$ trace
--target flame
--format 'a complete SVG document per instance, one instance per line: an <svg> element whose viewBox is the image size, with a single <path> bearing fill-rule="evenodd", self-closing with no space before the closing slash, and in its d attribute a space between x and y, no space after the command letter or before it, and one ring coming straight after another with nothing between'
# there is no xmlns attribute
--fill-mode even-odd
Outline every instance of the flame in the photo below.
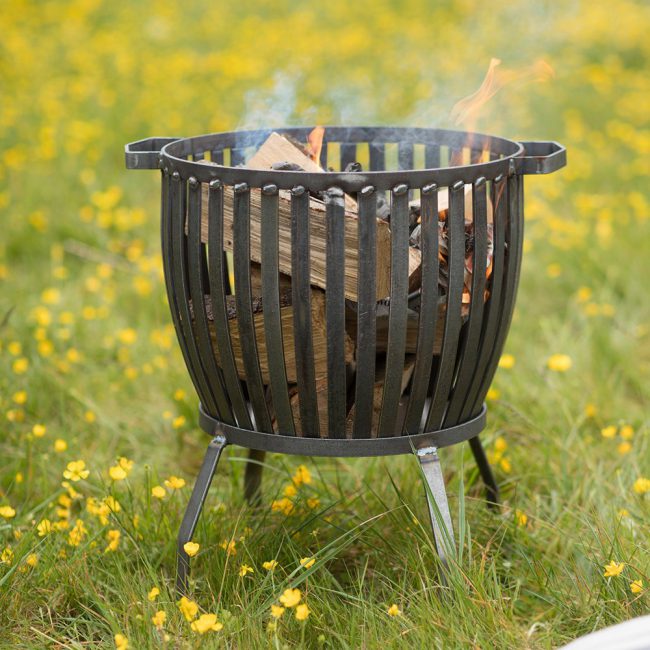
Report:
<svg viewBox="0 0 650 650"><path fill-rule="evenodd" d="M456 125L471 124L475 122L481 107L504 87L514 82L527 83L533 81L542 82L554 77L555 73L550 64L543 59L539 59L530 65L519 69L498 68L502 61L497 58L492 58L484 79L478 90L457 102L452 109L450 116Z"/></svg>
<svg viewBox="0 0 650 650"><path fill-rule="evenodd" d="M325 134L325 128L321 126L316 126L310 133L307 138L307 148L309 157L318 164L320 164L320 159L324 134Z"/></svg>

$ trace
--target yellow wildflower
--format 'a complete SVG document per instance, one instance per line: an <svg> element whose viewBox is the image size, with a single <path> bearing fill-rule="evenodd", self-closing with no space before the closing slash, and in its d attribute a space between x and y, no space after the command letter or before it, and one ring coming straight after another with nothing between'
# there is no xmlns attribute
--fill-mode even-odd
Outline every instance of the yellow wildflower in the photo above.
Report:
<svg viewBox="0 0 650 650"><path fill-rule="evenodd" d="M387 611L388 615L393 617L398 616L400 616L402 613L397 604L392 604L388 609Z"/></svg>
<svg viewBox="0 0 650 650"><path fill-rule="evenodd" d="M522 527L525 527L528 521L528 518L526 514L522 511L517 509L516 511L515 509L515 518L518 525Z"/></svg>
<svg viewBox="0 0 650 650"><path fill-rule="evenodd" d="M220 544L221 548L225 550L229 556L231 555L235 556L237 552L236 549L236 545L234 540L225 540Z"/></svg>
<svg viewBox="0 0 650 650"><path fill-rule="evenodd" d="M151 493L152 497L159 499L161 499L165 498L166 494L165 490L162 486L158 485L153 487L152 486Z"/></svg>
<svg viewBox="0 0 650 650"><path fill-rule="evenodd" d="M119 457L118 460L118 464L127 474L132 470L134 463L134 461L126 458L127 457Z"/></svg>
<svg viewBox="0 0 650 650"><path fill-rule="evenodd" d="M0 555L0 564L11 565L13 561L14 555L13 551L10 547L6 547Z"/></svg>
<svg viewBox="0 0 650 650"><path fill-rule="evenodd" d="M116 650L128 650L129 644L127 637L122 634L117 633L114 637L115 645Z"/></svg>
<svg viewBox="0 0 650 650"><path fill-rule="evenodd" d="M602 437L609 439L614 438L616 435L617 431L617 427L614 425L610 425L601 429L601 433Z"/></svg>
<svg viewBox="0 0 650 650"><path fill-rule="evenodd" d="M305 604L301 604L296 607L295 612L295 618L300 621L306 620L310 613L309 607Z"/></svg>
<svg viewBox="0 0 650 650"><path fill-rule="evenodd" d="M625 567L625 563L620 562L620 563L614 562L616 561L611 561L609 564L605 565L604 577L615 577L619 576Z"/></svg>
<svg viewBox="0 0 650 650"><path fill-rule="evenodd" d="M91 423L95 422L96 418L96 417L95 413L89 410L84 413L84 418L87 423Z"/></svg>
<svg viewBox="0 0 650 650"><path fill-rule="evenodd" d="M281 606L277 605L271 605L271 616L276 619L278 619L284 614L285 610L285 608Z"/></svg>
<svg viewBox="0 0 650 650"><path fill-rule="evenodd" d="M75 525L69 533L68 537L68 541L69 545L74 546L78 546L83 540L87 534L87 530L82 520L77 518Z"/></svg>
<svg viewBox="0 0 650 650"><path fill-rule="evenodd" d="M310 509L314 509L320 506L320 499L316 497L311 497L307 499L307 505Z"/></svg>
<svg viewBox="0 0 650 650"><path fill-rule="evenodd" d="M15 509L8 505L4 506L0 506L0 517L2 517L6 519L10 519L14 517L15 517L16 513Z"/></svg>
<svg viewBox="0 0 650 650"><path fill-rule="evenodd" d="M494 401L499 399L501 395L501 393L498 389L491 387L488 391L486 395L486 399L489 401Z"/></svg>
<svg viewBox="0 0 650 650"><path fill-rule="evenodd" d="M246 575L250 573L254 573L254 569L250 566L243 563L240 567L239 572L239 576L241 577L245 577Z"/></svg>
<svg viewBox="0 0 650 650"><path fill-rule="evenodd" d="M217 621L217 616L214 614L202 614L196 621L192 622L191 627L192 630L200 634L204 634L210 631L219 631L223 628L223 624Z"/></svg>
<svg viewBox="0 0 650 650"><path fill-rule="evenodd" d="M46 432L46 426L41 424L35 424L32 429L32 433L34 437L39 438L44 436Z"/></svg>
<svg viewBox="0 0 650 650"><path fill-rule="evenodd" d="M136 342L137 336L137 332L132 328L126 328L121 330L117 332L117 337L120 342L125 345L130 345Z"/></svg>
<svg viewBox="0 0 650 650"><path fill-rule="evenodd" d="M126 479L127 473L120 465L110 466L108 473L111 480L116 481L120 481Z"/></svg>
<svg viewBox="0 0 650 650"><path fill-rule="evenodd" d="M505 369L510 369L514 367L515 363L515 357L511 354L503 354L500 358L498 363L498 367Z"/></svg>
<svg viewBox="0 0 650 650"><path fill-rule="evenodd" d="M284 591L279 600L285 607L290 608L297 606L301 599L301 593L299 589L293 589L289 588Z"/></svg>
<svg viewBox="0 0 650 650"><path fill-rule="evenodd" d="M274 500L271 505L272 512L281 512L286 515L289 515L294 509L294 503L289 499L285 497L278 500Z"/></svg>
<svg viewBox="0 0 650 650"><path fill-rule="evenodd" d="M162 610L158 610L151 619L154 626L159 630L161 630L166 620L166 613Z"/></svg>
<svg viewBox="0 0 650 650"><path fill-rule="evenodd" d="M175 391L173 396L174 400L179 401L185 400L186 394L184 390L179 388Z"/></svg>
<svg viewBox="0 0 650 650"><path fill-rule="evenodd" d="M38 555L35 553L31 553L26 557L25 561L27 565L31 567L35 567L38 563Z"/></svg>
<svg viewBox="0 0 650 650"><path fill-rule="evenodd" d="M623 425L619 431L619 435L625 440L630 440L633 438L634 434L634 430L632 426L628 425Z"/></svg>
<svg viewBox="0 0 650 650"><path fill-rule="evenodd" d="M184 416L180 415L172 420L172 427L175 429L179 429L184 426L186 422L186 418Z"/></svg>
<svg viewBox="0 0 650 650"><path fill-rule="evenodd" d="M597 408L594 404L590 403L588 403L587 405L586 403L584 410L584 414L586 418L592 419L596 416L597 412Z"/></svg>
<svg viewBox="0 0 650 650"><path fill-rule="evenodd" d="M553 354L547 361L547 366L550 370L558 372L565 372L569 370L572 366L572 360L570 356L565 354Z"/></svg>
<svg viewBox="0 0 650 650"><path fill-rule="evenodd" d="M22 391L18 391L13 394L12 399L16 404L22 405L26 403L27 399L27 392L23 390Z"/></svg>
<svg viewBox="0 0 650 650"><path fill-rule="evenodd" d="M61 453L67 450L67 442L63 439L59 438L54 441L53 447L55 452L60 453Z"/></svg>
<svg viewBox="0 0 650 650"><path fill-rule="evenodd" d="M300 465L297 469L292 479L295 485L298 486L302 484L310 484L312 481L311 475L308 469L305 465Z"/></svg>
<svg viewBox="0 0 650 650"><path fill-rule="evenodd" d="M198 606L195 602L188 599L187 597L183 596L178 602L178 606L181 612L187 621L192 621L196 616L198 612Z"/></svg>
<svg viewBox="0 0 650 650"><path fill-rule="evenodd" d="M22 350L22 345L20 342L16 341L12 341L8 343L7 348L8 352L13 356L17 356L21 354Z"/></svg>
<svg viewBox="0 0 650 650"><path fill-rule="evenodd" d="M169 489L182 489L186 484L184 479L175 476L171 476L166 480L164 482L165 486Z"/></svg>
<svg viewBox="0 0 650 650"><path fill-rule="evenodd" d="M12 369L15 374L24 374L28 370L29 366L29 362L27 358L22 357L15 360L12 364Z"/></svg>
<svg viewBox="0 0 650 650"><path fill-rule="evenodd" d="M37 533L39 537L44 537L52 531L52 522L48 519L42 519L37 526Z"/></svg>
<svg viewBox="0 0 650 650"><path fill-rule="evenodd" d="M262 565L265 570L270 571L274 570L278 565L278 562L275 560L271 560L269 561L264 561Z"/></svg>
<svg viewBox="0 0 650 650"><path fill-rule="evenodd" d="M293 484L289 484L284 488L283 492L284 496L289 498L293 497L297 494L297 490L295 486Z"/></svg>
<svg viewBox="0 0 650 650"><path fill-rule="evenodd" d="M506 473L510 473L512 468L510 460L507 458L502 458L499 463L502 470Z"/></svg>
<svg viewBox="0 0 650 650"><path fill-rule="evenodd" d="M194 557L198 553L200 546L198 543L190 541L184 544L183 548L186 554L190 557Z"/></svg>
<svg viewBox="0 0 650 650"><path fill-rule="evenodd" d="M87 478L89 474L89 470L85 469L85 461L81 460L76 461L72 461L68 463L67 468L63 473L64 478L74 481L79 481L79 480Z"/></svg>
<svg viewBox="0 0 650 650"><path fill-rule="evenodd" d="M643 477L639 477L633 485L634 492L638 494L645 494L650 492L650 479Z"/></svg>
<svg viewBox="0 0 650 650"><path fill-rule="evenodd" d="M107 539L109 542L104 552L111 552L116 551L119 545L121 535L120 531L116 529L112 529L107 532Z"/></svg>
<svg viewBox="0 0 650 650"><path fill-rule="evenodd" d="M311 568L314 564L315 562L315 558L313 557L306 557L300 559L300 565L305 568L307 569Z"/></svg>
<svg viewBox="0 0 650 650"><path fill-rule="evenodd" d="M632 444L627 441L622 441L617 447L617 451L622 455L624 455L630 452L632 448Z"/></svg>
<svg viewBox="0 0 650 650"><path fill-rule="evenodd" d="M642 592L643 590L643 580L642 582L641 578L630 583L630 589L632 593L637 594Z"/></svg>
<svg viewBox="0 0 650 650"><path fill-rule="evenodd" d="M160 589L154 586L148 593L147 597L150 602L153 602L157 597L160 593Z"/></svg>

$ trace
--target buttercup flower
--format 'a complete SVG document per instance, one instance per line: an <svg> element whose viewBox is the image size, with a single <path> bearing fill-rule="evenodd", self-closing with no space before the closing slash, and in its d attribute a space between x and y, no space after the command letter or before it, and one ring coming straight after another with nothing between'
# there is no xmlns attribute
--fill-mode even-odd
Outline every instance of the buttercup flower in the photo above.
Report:
<svg viewBox="0 0 650 650"><path fill-rule="evenodd" d="M152 623L157 629L161 630L166 620L166 613L162 610L158 610L155 614L151 619Z"/></svg>
<svg viewBox="0 0 650 650"><path fill-rule="evenodd" d="M39 537L43 537L48 534L52 531L52 522L48 519L42 519L37 526L37 533Z"/></svg>
<svg viewBox="0 0 650 650"><path fill-rule="evenodd" d="M0 507L0 517L2 517L6 519L9 519L15 517L16 513L15 509L8 505L5 505Z"/></svg>
<svg viewBox="0 0 650 650"><path fill-rule="evenodd" d="M271 616L276 619L278 619L284 614L285 610L285 608L281 606L277 605L271 605Z"/></svg>
<svg viewBox="0 0 650 650"><path fill-rule="evenodd" d="M153 587L148 593L147 597L150 602L153 602L157 597L160 593L160 592L159 588L155 587Z"/></svg>
<svg viewBox="0 0 650 650"><path fill-rule="evenodd" d="M295 610L295 618L300 621L306 620L310 613L310 611L307 605L303 603L297 606Z"/></svg>
<svg viewBox="0 0 650 650"><path fill-rule="evenodd" d="M128 650L129 644L127 637L122 634L117 634L114 636L115 646L116 650Z"/></svg>
<svg viewBox="0 0 650 650"><path fill-rule="evenodd" d="M401 615L402 613L397 604L393 604L388 608L387 612L389 616L393 617Z"/></svg>
<svg viewBox="0 0 650 650"><path fill-rule="evenodd" d="M184 487L186 483L184 479L174 476L170 476L170 478L164 481L165 486L169 489L174 489L172 490L180 489Z"/></svg>
<svg viewBox="0 0 650 650"><path fill-rule="evenodd" d="M86 469L85 461L81 460L73 461L68 464L66 469L63 473L64 478L68 479L75 482L88 477L90 471Z"/></svg>
<svg viewBox="0 0 650 650"><path fill-rule="evenodd" d="M300 565L305 568L308 569L313 566L315 562L315 558L311 557L307 557L305 558L301 558L300 561Z"/></svg>
<svg viewBox="0 0 650 650"><path fill-rule="evenodd" d="M159 499L161 499L165 498L166 494L167 494L165 490L162 486L158 485L153 487L152 486L151 493L152 497Z"/></svg>
<svg viewBox="0 0 650 650"><path fill-rule="evenodd" d="M265 570L270 571L274 570L278 565L278 563L275 559L270 561L264 561L262 565Z"/></svg>
<svg viewBox="0 0 650 650"><path fill-rule="evenodd" d="M572 360L570 356L565 354L553 354L547 361L547 367L551 370L557 372L566 372L571 368L573 364Z"/></svg>
<svg viewBox="0 0 650 650"><path fill-rule="evenodd" d="M217 621L217 616L214 614L204 614L191 624L191 629L201 634L204 634L210 631L219 631L223 628L223 624Z"/></svg>
<svg viewBox="0 0 650 650"><path fill-rule="evenodd" d="M183 548L185 552L189 557L193 557L198 553L200 546L198 543L190 541L184 544Z"/></svg>
<svg viewBox="0 0 650 650"><path fill-rule="evenodd" d="M630 583L630 589L632 593L637 594L642 592L643 590L643 581L640 579L634 581Z"/></svg>
<svg viewBox="0 0 650 650"><path fill-rule="evenodd" d="M619 576L625 567L625 563L620 562L620 563L614 562L616 561L611 561L609 564L605 565L604 577L615 577Z"/></svg>
<svg viewBox="0 0 650 650"><path fill-rule="evenodd" d="M252 567L245 564L240 565L239 573L239 577L243 577L250 573L254 573L254 569Z"/></svg>
<svg viewBox="0 0 650 650"><path fill-rule="evenodd" d="M643 495L650 492L650 479L644 477L640 477L633 483L633 489L635 493Z"/></svg>
<svg viewBox="0 0 650 650"><path fill-rule="evenodd" d="M300 602L301 598L301 593L299 589L293 589L289 588L284 591L279 600L285 607L290 608L294 607Z"/></svg>
<svg viewBox="0 0 650 650"><path fill-rule="evenodd" d="M196 616L198 612L198 606L195 602L188 599L187 597L183 596L178 602L178 606L181 612L187 621L192 621Z"/></svg>

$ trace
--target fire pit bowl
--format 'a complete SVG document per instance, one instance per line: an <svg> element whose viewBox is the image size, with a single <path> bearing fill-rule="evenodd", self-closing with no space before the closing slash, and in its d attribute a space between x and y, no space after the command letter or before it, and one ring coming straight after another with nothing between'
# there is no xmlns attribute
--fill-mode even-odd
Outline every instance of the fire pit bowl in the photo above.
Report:
<svg viewBox="0 0 650 650"><path fill-rule="evenodd" d="M320 152L305 148L299 154L312 157L314 167L287 164L283 158L261 164L260 157L272 142L291 142L297 152L313 131L307 128L219 133L187 138L150 138L125 145L127 168L162 170L161 226L164 273L172 318L187 368L200 400L199 424L212 437L179 532L177 589L186 592L190 560L182 547L191 539L223 447L231 443L250 449L244 488L249 502L258 500L263 456L266 451L313 456L370 456L415 453L422 466L434 537L443 561L454 536L437 449L468 440L492 503L498 502L498 489L478 436L486 422L485 399L510 326L520 269L523 233L523 175L550 173L566 164L566 150L555 142L520 142L464 132L415 128L327 127Z"/></svg>

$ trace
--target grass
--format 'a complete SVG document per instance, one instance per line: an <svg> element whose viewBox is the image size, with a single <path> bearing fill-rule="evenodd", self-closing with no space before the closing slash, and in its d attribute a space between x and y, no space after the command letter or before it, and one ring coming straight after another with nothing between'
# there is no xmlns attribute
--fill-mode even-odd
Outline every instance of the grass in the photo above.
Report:
<svg viewBox="0 0 650 650"><path fill-rule="evenodd" d="M131 647L552 648L595 629L646 613L650 580L648 476L649 307L647 299L648 243L648 6L631 0L618 3L614 21L609 3L599 1L562 7L520 3L332 2L302 8L291 3L199 2L181 10L177 4L144 1L124 6L93 0L8 5L0 45L0 78L9 100L0 105L0 285L0 648L115 648L115 634L125 635ZM568 146L570 166L553 176L526 180L526 250L518 303L506 351L515 360L498 371L490 397L486 444L502 490L504 504L494 513L484 507L482 487L466 445L441 452L461 554L443 587L415 458L310 460L276 455L267 458L261 508L247 508L241 495L245 452L227 448L194 539L201 545L193 564L192 596L203 614L215 613L224 629L199 635L180 613L173 590L175 537L207 440L197 427L197 401L175 342L162 282L158 235L159 178L154 174L123 171L122 144L151 135L187 135L260 123L395 123L445 126L452 103L475 88L493 54L518 68L543 55L557 70L553 82L507 88L486 107L476 128L515 139L556 139ZM275 622L270 608L288 588L298 588L311 613L301 622L290 608ZM272 509L303 464L311 480L298 482L290 514ZM89 476L61 486L68 462L84 459ZM122 457L135 462L124 480L111 480L109 470ZM568 354L573 364L565 373L548 369L553 354ZM603 577L611 561L625 564L619 576ZM164 487L171 475L185 478L184 488ZM150 620L158 610L167 615L160 631ZM275 559L278 567L267 572L262 563ZM154 602L147 597L154 585L160 592ZM221 547L232 539L236 555ZM255 572L240 576L242 563ZM165 498L151 496L160 484Z"/></svg>

